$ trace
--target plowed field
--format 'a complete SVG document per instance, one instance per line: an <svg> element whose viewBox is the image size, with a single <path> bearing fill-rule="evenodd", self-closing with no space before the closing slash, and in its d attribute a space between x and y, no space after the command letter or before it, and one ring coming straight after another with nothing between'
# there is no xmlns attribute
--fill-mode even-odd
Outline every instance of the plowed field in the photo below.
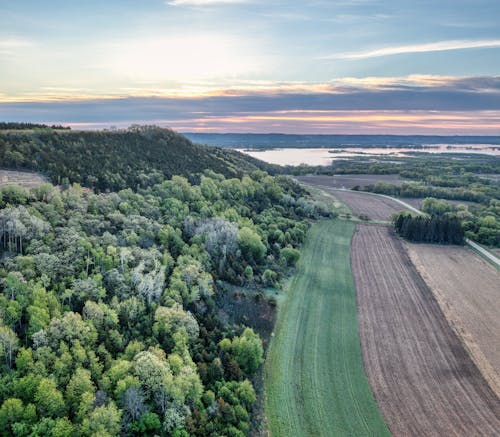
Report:
<svg viewBox="0 0 500 437"><path fill-rule="evenodd" d="M358 225L352 244L351 261L357 291L359 326L365 368L379 406L392 433L396 436L498 436L500 428L500 402L479 371L446 320L431 291L416 270L400 241L395 238L388 227L368 225Z"/></svg>
<svg viewBox="0 0 500 437"><path fill-rule="evenodd" d="M372 220L390 221L392 215L405 209L404 206L390 199L379 196L363 193L350 191L336 190L331 190L332 194L351 209L352 213L357 216L363 215Z"/></svg>
<svg viewBox="0 0 500 437"><path fill-rule="evenodd" d="M500 271L482 258L472 250L466 247L419 244L408 244L409 254L414 264L436 296L446 317L466 345L472 355L475 362L498 395L500 394Z"/></svg>

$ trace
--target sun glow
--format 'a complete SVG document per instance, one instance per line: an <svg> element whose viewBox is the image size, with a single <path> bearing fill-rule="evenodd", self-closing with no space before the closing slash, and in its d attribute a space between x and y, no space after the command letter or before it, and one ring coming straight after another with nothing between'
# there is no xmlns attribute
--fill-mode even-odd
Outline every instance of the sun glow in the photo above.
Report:
<svg viewBox="0 0 500 437"><path fill-rule="evenodd" d="M250 74L258 72L262 64L258 56L254 54L250 44L227 35L206 34L132 40L125 43L121 41L111 44L105 48L110 52L110 62L107 66L117 75L122 75L138 83L149 83L157 81L188 81L221 78L229 79L245 74Z"/></svg>

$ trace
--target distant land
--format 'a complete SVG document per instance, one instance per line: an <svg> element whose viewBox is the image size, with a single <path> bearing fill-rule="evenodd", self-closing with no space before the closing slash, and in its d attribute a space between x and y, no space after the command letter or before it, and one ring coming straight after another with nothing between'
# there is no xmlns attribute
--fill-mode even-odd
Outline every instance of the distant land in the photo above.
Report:
<svg viewBox="0 0 500 437"><path fill-rule="evenodd" d="M477 144L500 145L500 136L437 136L415 135L328 135L264 134L213 133L183 133L186 137L195 143L230 148L250 148L259 149L282 148L324 148L347 147L402 147L419 148L426 145L443 144L455 144L459 145L470 144Z"/></svg>

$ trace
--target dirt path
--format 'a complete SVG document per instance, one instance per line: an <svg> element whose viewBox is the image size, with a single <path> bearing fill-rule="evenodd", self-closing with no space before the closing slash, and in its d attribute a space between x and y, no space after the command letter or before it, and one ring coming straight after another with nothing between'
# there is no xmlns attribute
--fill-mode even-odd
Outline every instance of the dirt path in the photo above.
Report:
<svg viewBox="0 0 500 437"><path fill-rule="evenodd" d="M357 289L360 334L365 367L379 406L392 433L396 436L465 436L498 436L500 429L500 402L472 361L458 338L449 326L431 291L416 270L400 241L395 238L387 227L368 225L358 225L352 244L351 261Z"/></svg>

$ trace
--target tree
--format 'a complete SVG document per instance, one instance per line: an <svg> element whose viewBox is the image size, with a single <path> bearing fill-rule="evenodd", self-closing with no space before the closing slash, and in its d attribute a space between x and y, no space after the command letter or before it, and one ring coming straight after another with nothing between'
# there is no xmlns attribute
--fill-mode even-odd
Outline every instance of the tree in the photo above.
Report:
<svg viewBox="0 0 500 437"><path fill-rule="evenodd" d="M0 409L0 428L2 435L8 435L12 430L12 425L23 420L24 414L24 409L23 402L19 399L13 398L9 398L4 401Z"/></svg>
<svg viewBox="0 0 500 437"><path fill-rule="evenodd" d="M17 350L19 341L14 331L6 326L0 326L0 345L2 349L6 364L11 368L13 363L15 353Z"/></svg>
<svg viewBox="0 0 500 437"><path fill-rule="evenodd" d="M90 372L87 370L82 368L78 368L74 373L71 378L66 388L66 395L67 403L71 411L76 412L79 405L82 399L83 393L90 393L93 395L95 391L95 386L92 381Z"/></svg>
<svg viewBox="0 0 500 437"><path fill-rule="evenodd" d="M225 351L231 354L244 372L248 375L253 374L263 362L263 348L261 338L250 328L245 328L245 329L240 337L236 337L231 341L227 339L220 342L220 347Z"/></svg>
<svg viewBox="0 0 500 437"><path fill-rule="evenodd" d="M169 308L161 306L157 308L154 318L155 322L153 326L153 333L160 339L160 343L164 343L165 339L169 339L180 329L184 329L192 340L199 336L199 327L196 320L189 311L184 311L181 305L175 304Z"/></svg>
<svg viewBox="0 0 500 437"><path fill-rule="evenodd" d="M300 257L300 253L298 250L291 247L286 247L281 250L280 256L288 266L295 266L297 263Z"/></svg>
<svg viewBox="0 0 500 437"><path fill-rule="evenodd" d="M165 281L165 270L163 266L155 260L154 265L149 272L147 272L146 263L142 262L133 270L132 279L134 284L139 294L145 296L149 305L153 302L158 302L164 289Z"/></svg>
<svg viewBox="0 0 500 437"><path fill-rule="evenodd" d="M64 416L66 410L66 406L62 394L57 389L56 385L52 379L44 378L39 383L35 396L35 401L38 412L42 416L55 418Z"/></svg>
<svg viewBox="0 0 500 437"><path fill-rule="evenodd" d="M112 401L106 406L101 406L96 408L90 413L89 417L83 420L81 427L81 435L91 437L95 436L106 437L113 437L119 434L120 428L120 422L122 413Z"/></svg>
<svg viewBox="0 0 500 437"><path fill-rule="evenodd" d="M238 237L239 246L245 259L250 262L254 262L257 263L261 262L266 252L266 247L263 243L259 235L253 230L247 227L243 227L240 231Z"/></svg>

